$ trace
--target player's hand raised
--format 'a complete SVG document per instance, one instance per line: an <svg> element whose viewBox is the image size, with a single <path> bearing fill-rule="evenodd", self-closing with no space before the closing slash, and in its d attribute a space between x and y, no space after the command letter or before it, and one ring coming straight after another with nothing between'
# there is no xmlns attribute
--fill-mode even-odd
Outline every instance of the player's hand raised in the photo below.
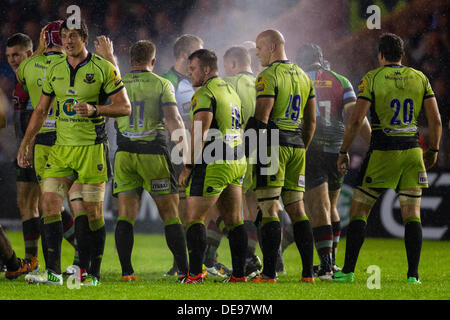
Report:
<svg viewBox="0 0 450 320"><path fill-rule="evenodd" d="M107 60L111 62L114 61L114 52L113 43L110 38L109 38L105 36L98 36L94 42L95 48L97 53Z"/></svg>

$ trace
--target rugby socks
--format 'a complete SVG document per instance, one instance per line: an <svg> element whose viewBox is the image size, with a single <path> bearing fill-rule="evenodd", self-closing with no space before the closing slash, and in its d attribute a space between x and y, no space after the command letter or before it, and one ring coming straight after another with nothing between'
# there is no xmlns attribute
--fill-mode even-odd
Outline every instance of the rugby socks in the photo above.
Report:
<svg viewBox="0 0 450 320"><path fill-rule="evenodd" d="M104 217L103 216L98 219L89 221L89 228L91 231L89 236L90 242L90 258L91 262L90 269L89 273L100 279L100 271L103 254L105 246L106 234Z"/></svg>
<svg viewBox="0 0 450 320"><path fill-rule="evenodd" d="M418 269L420 258L422 243L422 226L419 218L409 218L411 219L406 219L404 223L405 227L405 232L404 239L407 257L408 265L408 270L407 277L414 277L418 280Z"/></svg>
<svg viewBox="0 0 450 320"><path fill-rule="evenodd" d="M333 238L332 257L332 263L333 267L335 265L337 249L340 238L341 232L341 225L340 221L335 221L337 222L332 222L331 227L332 225L333 234Z"/></svg>
<svg viewBox="0 0 450 320"><path fill-rule="evenodd" d="M240 278L245 276L244 268L245 268L246 255L248 244L248 237L242 220L236 224L228 228L228 235L232 261L232 273L235 278Z"/></svg>
<svg viewBox="0 0 450 320"><path fill-rule="evenodd" d="M213 267L216 262L217 250L220 244L223 234L217 225L215 221L210 221L206 230L206 239L207 247L205 255L204 262L205 266L209 268Z"/></svg>
<svg viewBox="0 0 450 320"><path fill-rule="evenodd" d="M175 218L164 221L165 236L167 244L173 255L177 265L178 270L183 274L187 275L188 269L188 265L186 249L186 239L184 233L184 229L180 219L179 218Z"/></svg>
<svg viewBox="0 0 450 320"><path fill-rule="evenodd" d="M195 276L202 273L202 267L206 246L206 229L204 223L201 221L194 221L187 225L186 238L189 257L189 275Z"/></svg>
<svg viewBox="0 0 450 320"><path fill-rule="evenodd" d="M36 218L32 218L22 222L23 230L23 234L25 245L25 258L28 259L32 257L38 257L38 246L40 234L40 218L38 217Z"/></svg>
<svg viewBox="0 0 450 320"><path fill-rule="evenodd" d="M79 258L79 264L80 268L85 270L85 271L89 270L90 266L90 243L89 237L90 231L88 218L86 213L79 213L75 215L75 235L77 243Z"/></svg>
<svg viewBox="0 0 450 320"><path fill-rule="evenodd" d="M47 269L57 274L61 274L61 249L63 236L63 232L62 219L60 214L54 214L56 215L45 216L43 217L44 225L44 234L46 238L47 248L47 260L46 269Z"/></svg>
<svg viewBox="0 0 450 320"><path fill-rule="evenodd" d="M63 226L63 235L64 239L70 243L74 248L75 249L74 254L74 259L73 263L74 265L78 265L79 263L79 259L77 246L75 236L75 228L74 221L73 217L71 213L65 210L64 209L61 213Z"/></svg>
<svg viewBox="0 0 450 320"><path fill-rule="evenodd" d="M262 218L261 227L261 247L263 254L263 274L269 277L274 278L276 275L276 266L278 251L280 246L281 240L281 228L280 221L278 217L272 217L268 218Z"/></svg>
<svg viewBox="0 0 450 320"><path fill-rule="evenodd" d="M257 228L254 223L253 221L245 220L244 221L244 227L248 237L247 243L247 258L250 258L254 256L256 248L258 241L258 234Z"/></svg>
<svg viewBox="0 0 450 320"><path fill-rule="evenodd" d="M132 266L131 259L132 251L134 243L134 221L123 217L119 217L116 224L115 233L115 242L122 270L122 275L131 275L135 273Z"/></svg>
<svg viewBox="0 0 450 320"><path fill-rule="evenodd" d="M333 242L333 234L331 225L324 225L322 226L316 227L312 229L315 244L317 252L319 256L321 263L321 267L327 271L331 271L332 263L331 255Z"/></svg>
<svg viewBox="0 0 450 320"><path fill-rule="evenodd" d="M314 241L312 229L308 218L305 216L293 222L293 229L295 242L299 251L302 261L302 277L313 277L313 269L314 247Z"/></svg>
<svg viewBox="0 0 450 320"><path fill-rule="evenodd" d="M40 224L41 238L41 242L42 250L44 258L45 266L47 266L48 256L48 248L44 230L44 222L43 218L41 219L40 220Z"/></svg>
<svg viewBox="0 0 450 320"><path fill-rule="evenodd" d="M358 257L360 249L362 246L364 241L367 222L365 217L358 216L352 218L347 231L346 240L346 248L344 266L342 270L343 273L347 273L354 272Z"/></svg>

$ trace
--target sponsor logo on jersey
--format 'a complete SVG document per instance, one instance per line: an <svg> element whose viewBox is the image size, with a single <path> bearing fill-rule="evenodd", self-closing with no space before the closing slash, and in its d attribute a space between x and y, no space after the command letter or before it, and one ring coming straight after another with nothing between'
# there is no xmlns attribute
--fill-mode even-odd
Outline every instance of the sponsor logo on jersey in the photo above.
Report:
<svg viewBox="0 0 450 320"><path fill-rule="evenodd" d="M94 79L94 74L92 73L87 73L85 77L84 82L85 82L89 84L93 83L97 80Z"/></svg>
<svg viewBox="0 0 450 320"><path fill-rule="evenodd" d="M76 99L70 98L66 100L65 100L62 105L63 110L66 115L72 117L70 116L74 116L76 113L76 112L73 107L73 106L79 102Z"/></svg>
<svg viewBox="0 0 450 320"><path fill-rule="evenodd" d="M314 80L314 87L317 88L331 88L332 86L332 81L330 80Z"/></svg>
<svg viewBox="0 0 450 320"><path fill-rule="evenodd" d="M256 81L255 87L257 92L261 92L265 90L266 82L266 77L264 76L259 76Z"/></svg>
<svg viewBox="0 0 450 320"><path fill-rule="evenodd" d="M362 93L362 91L363 93L367 85L367 81L364 79L362 79L362 80L358 86L358 94Z"/></svg>
<svg viewBox="0 0 450 320"><path fill-rule="evenodd" d="M113 70L110 72L110 76L114 83L114 86L118 86L122 81L120 75L117 70Z"/></svg>
<svg viewBox="0 0 450 320"><path fill-rule="evenodd" d="M151 190L154 191L164 191L169 190L170 185L169 184L169 179L167 178L162 178L164 179L159 179L151 180Z"/></svg>

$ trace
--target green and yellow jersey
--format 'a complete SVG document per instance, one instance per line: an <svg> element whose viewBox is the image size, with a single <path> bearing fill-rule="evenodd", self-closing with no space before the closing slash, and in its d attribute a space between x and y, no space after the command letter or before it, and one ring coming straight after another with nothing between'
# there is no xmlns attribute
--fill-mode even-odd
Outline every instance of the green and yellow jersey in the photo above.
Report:
<svg viewBox="0 0 450 320"><path fill-rule="evenodd" d="M248 72L241 72L229 77L225 77L224 79L236 92L239 96L241 100L242 104L242 122L245 127L246 122L247 124L248 119L254 115L255 109L256 100L255 79L254 75Z"/></svg>
<svg viewBox="0 0 450 320"><path fill-rule="evenodd" d="M53 64L61 61L65 61L65 54L58 52L48 52L46 53L37 55L25 60L20 64L17 75L18 80L21 82L24 88L29 94L33 108L36 108L42 94L43 80L47 69ZM55 132L56 128L56 118L53 106L49 112L48 116L43 126L40 130L39 133Z"/></svg>
<svg viewBox="0 0 450 320"><path fill-rule="evenodd" d="M255 85L256 91L256 98L265 97L271 97L275 98L274 104L269 119L269 128L273 128L280 129L280 145L293 146L304 146L301 136L301 126L305 105L308 100L315 97L313 83L311 79L301 68L287 60L276 61L271 64L257 76Z"/></svg>
<svg viewBox="0 0 450 320"><path fill-rule="evenodd" d="M171 105L177 105L174 88L170 81L159 76L152 72L145 70L136 70L125 75L122 79L132 106L132 112L130 116L116 118L117 142L119 149L130 147L138 142L156 142L165 146L165 128L163 120L163 113L162 108Z"/></svg>
<svg viewBox="0 0 450 320"><path fill-rule="evenodd" d="M233 148L237 147L242 144L242 132L241 101L238 95L233 88L222 79L217 77L213 77L206 82L194 95L191 100L191 104L190 117L193 122L194 114L200 111L207 111L213 113L213 118L210 129L215 129L219 130L222 136L223 142L226 146Z"/></svg>
<svg viewBox="0 0 450 320"><path fill-rule="evenodd" d="M124 88L119 72L116 67L106 60L95 54L89 53L86 59L80 63L74 68L64 59L50 66L47 70L43 83L43 93L47 95L56 97L56 115L57 119L56 126L57 137L56 144L71 146L92 145L105 142L107 138L105 128L105 120L101 115L94 118L78 116L73 108L74 105L79 102L84 102L92 104L104 104L108 96L116 93Z"/></svg>
<svg viewBox="0 0 450 320"><path fill-rule="evenodd" d="M169 80L172 84L175 89L175 97L178 105L178 109L180 114L184 121L188 121L190 116L190 102L195 92L191 82L190 78L178 72L172 67L169 71L162 75L162 77Z"/></svg>
<svg viewBox="0 0 450 320"><path fill-rule="evenodd" d="M412 148L419 146L418 137L418 126L417 121L423 105L423 100L434 96L434 93L426 76L421 72L412 68L400 65L387 65L368 72L363 78L358 88L358 98L365 99L371 102L370 113L372 132L371 148L375 150L400 150Z"/></svg>

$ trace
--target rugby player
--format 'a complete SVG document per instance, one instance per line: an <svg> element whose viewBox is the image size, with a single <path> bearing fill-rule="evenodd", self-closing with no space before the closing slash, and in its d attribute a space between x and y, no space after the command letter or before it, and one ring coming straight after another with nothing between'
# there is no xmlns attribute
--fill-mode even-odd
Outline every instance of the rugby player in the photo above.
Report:
<svg viewBox="0 0 450 320"><path fill-rule="evenodd" d="M105 243L105 223L102 210L105 183L108 179L107 140L104 117L117 117L130 115L131 107L118 70L111 63L87 50L88 30L84 21L80 21L79 29L70 28L66 19L61 26L60 33L61 39L67 58L51 65L48 69L44 80L41 98L32 116L24 138L20 147L17 159L21 168L31 165L33 141L47 118L54 98L58 106L56 128L57 139L51 150L43 175L43 186L42 205L45 234L48 247L48 261L46 273L30 281L38 283L62 285L61 266L61 242L63 233L60 210L68 191L73 184L79 185L79 192L70 194L70 199L81 201L86 212L78 213L75 219L75 230L80 260L80 280L86 285L100 285L100 269ZM107 97L111 98L112 104L104 105Z"/></svg>
<svg viewBox="0 0 450 320"><path fill-rule="evenodd" d="M256 176L255 181L258 204L262 211L261 232L261 246L263 253L263 271L258 277L251 280L257 282L277 282L276 262L281 240L281 230L278 212L281 208L279 201L280 196L293 224L295 240L301 256L303 266L301 282L314 282L313 271L313 237L310 223L305 213L303 201L303 194L305 186L305 150L309 145L315 130L315 100L313 83L307 74L287 59L285 51L285 41L283 36L278 30L266 30L258 35L256 39L256 52L262 66L267 68L256 77L256 98L255 115L248 120L246 130L253 129L263 132L267 129L267 136L271 135L272 130L279 135L278 159L272 159L272 164L278 164L277 172L272 175L264 174L262 160L258 157L255 169ZM276 141L269 145L269 151L274 149Z"/></svg>
<svg viewBox="0 0 450 320"><path fill-rule="evenodd" d="M17 79L27 91L30 97L33 108L37 106L42 93L42 82L47 69L51 64L60 60L65 60L66 56L62 51L62 44L59 36L59 32L62 21L58 20L50 23L44 27L41 33L41 39L44 44L43 52L40 54L36 54L22 62L19 67L17 74ZM33 167L36 173L37 181L42 185L42 176L48 157L50 150L56 139L56 114L55 106L52 106L49 114L41 129L36 137L34 149L34 156ZM64 209L61 213L63 223L64 237L75 249L73 265L78 265L79 261L77 248L75 240L75 230L73 217L71 213ZM44 260L47 261L47 248L43 231L41 227L41 237ZM69 274L73 271L69 265ZM39 53L40 48L36 49Z"/></svg>
<svg viewBox="0 0 450 320"><path fill-rule="evenodd" d="M422 241L422 229L420 215L420 204L422 189L428 187L427 172L436 162L442 130L441 120L435 96L428 79L422 72L401 64L404 51L403 40L395 34L385 33L379 38L378 59L380 67L370 71L363 77L358 89L358 96L355 107L347 124L337 163L338 168L344 175L349 167L348 151L363 122L364 117L370 109L372 134L370 147L360 171L358 183L354 190L350 214L350 222L347 232L345 259L342 271L334 274L334 282L353 282L355 268L360 249L364 241L367 219L373 206L382 193L387 189L394 189L398 194L405 231L404 237L408 266L407 283L420 284L418 270ZM418 140L418 128L417 119L423 107L428 124L428 149L423 153Z"/></svg>
<svg viewBox="0 0 450 320"><path fill-rule="evenodd" d="M322 50L317 44L309 43L299 48L297 55L296 62L313 80L316 96L316 128L314 136L306 153L306 179L305 206L306 212L311 221L312 229L316 247L320 260L317 276L322 280L332 280L332 272L336 270L335 257L341 231L339 214L337 208L337 203L343 181L343 177L337 169L336 163L345 128L344 121L344 114L348 117L356 101L356 96L348 79L341 75L325 69ZM365 117L361 133L366 142L370 144L370 137L371 129L368 121Z"/></svg>
<svg viewBox="0 0 450 320"><path fill-rule="evenodd" d="M40 188L36 178L36 174L33 168L20 168L15 161L16 169L17 204L21 216L25 249L25 259L29 259L31 267L30 271L34 271L39 269L38 254L38 246L40 234L40 222L38 205L39 205ZM15 87L13 94L14 119L15 131L18 147L20 144L28 124L33 109L29 95L21 83L17 81ZM33 46L30 37L22 33L16 33L7 40L6 47L6 54L8 62L16 76L21 62L30 57L33 53Z"/></svg>
<svg viewBox="0 0 450 320"><path fill-rule="evenodd" d="M143 189L151 194L157 206L160 216L163 221L167 243L175 258L180 279L184 279L188 270L187 262L186 245L183 227L178 215L178 204L179 200L174 170L170 158L165 136L165 125L170 134L175 130L179 130L184 133L183 122L177 108L174 89L170 81L159 76L152 72L155 64L156 47L152 42L143 40L134 44L130 49L130 62L132 71L122 78L132 105L132 111L130 116L116 118L117 140L118 149L115 155L113 192L119 199L119 215L115 231L115 241L122 269L122 281L137 281L131 262L131 257L133 245L133 228L139 208Z"/></svg>
<svg viewBox="0 0 450 320"><path fill-rule="evenodd" d="M175 60L174 64L169 71L162 75L162 77L168 79L172 84L175 89L175 98L177 102L178 111L182 118L186 130L191 130L190 107L191 99L195 92L194 88L189 77L188 70L188 57L195 51L203 48L203 40L197 36L190 34L183 34L176 39L173 46L173 52ZM185 225L184 217L186 202L185 192L183 187L179 185L179 214L182 221ZM177 264L174 257L173 265L169 271L164 274L166 276L172 276L177 275ZM175 178L178 180L179 175L183 168L183 164L173 164L175 171ZM169 138L169 149L172 151L175 146Z"/></svg>
<svg viewBox="0 0 450 320"><path fill-rule="evenodd" d="M232 260L232 274L224 281L235 282L246 282L244 271L247 245L247 237L241 216L242 192L242 184L246 169L246 161L242 144L241 119L241 101L236 92L223 80L218 77L218 66L217 57L214 52L204 49L199 49L189 56L189 74L194 87L201 87L193 96L191 102L191 118L194 123L191 133L190 164L186 164L179 178L179 184L186 187L186 220L187 226L186 237L189 254L189 273L185 281L187 283L203 283L202 264L206 247L206 230L204 222L212 208L215 204L227 228ZM211 129L215 129L214 137L205 137L208 133L212 134ZM205 152L213 146L214 152Z"/></svg>

